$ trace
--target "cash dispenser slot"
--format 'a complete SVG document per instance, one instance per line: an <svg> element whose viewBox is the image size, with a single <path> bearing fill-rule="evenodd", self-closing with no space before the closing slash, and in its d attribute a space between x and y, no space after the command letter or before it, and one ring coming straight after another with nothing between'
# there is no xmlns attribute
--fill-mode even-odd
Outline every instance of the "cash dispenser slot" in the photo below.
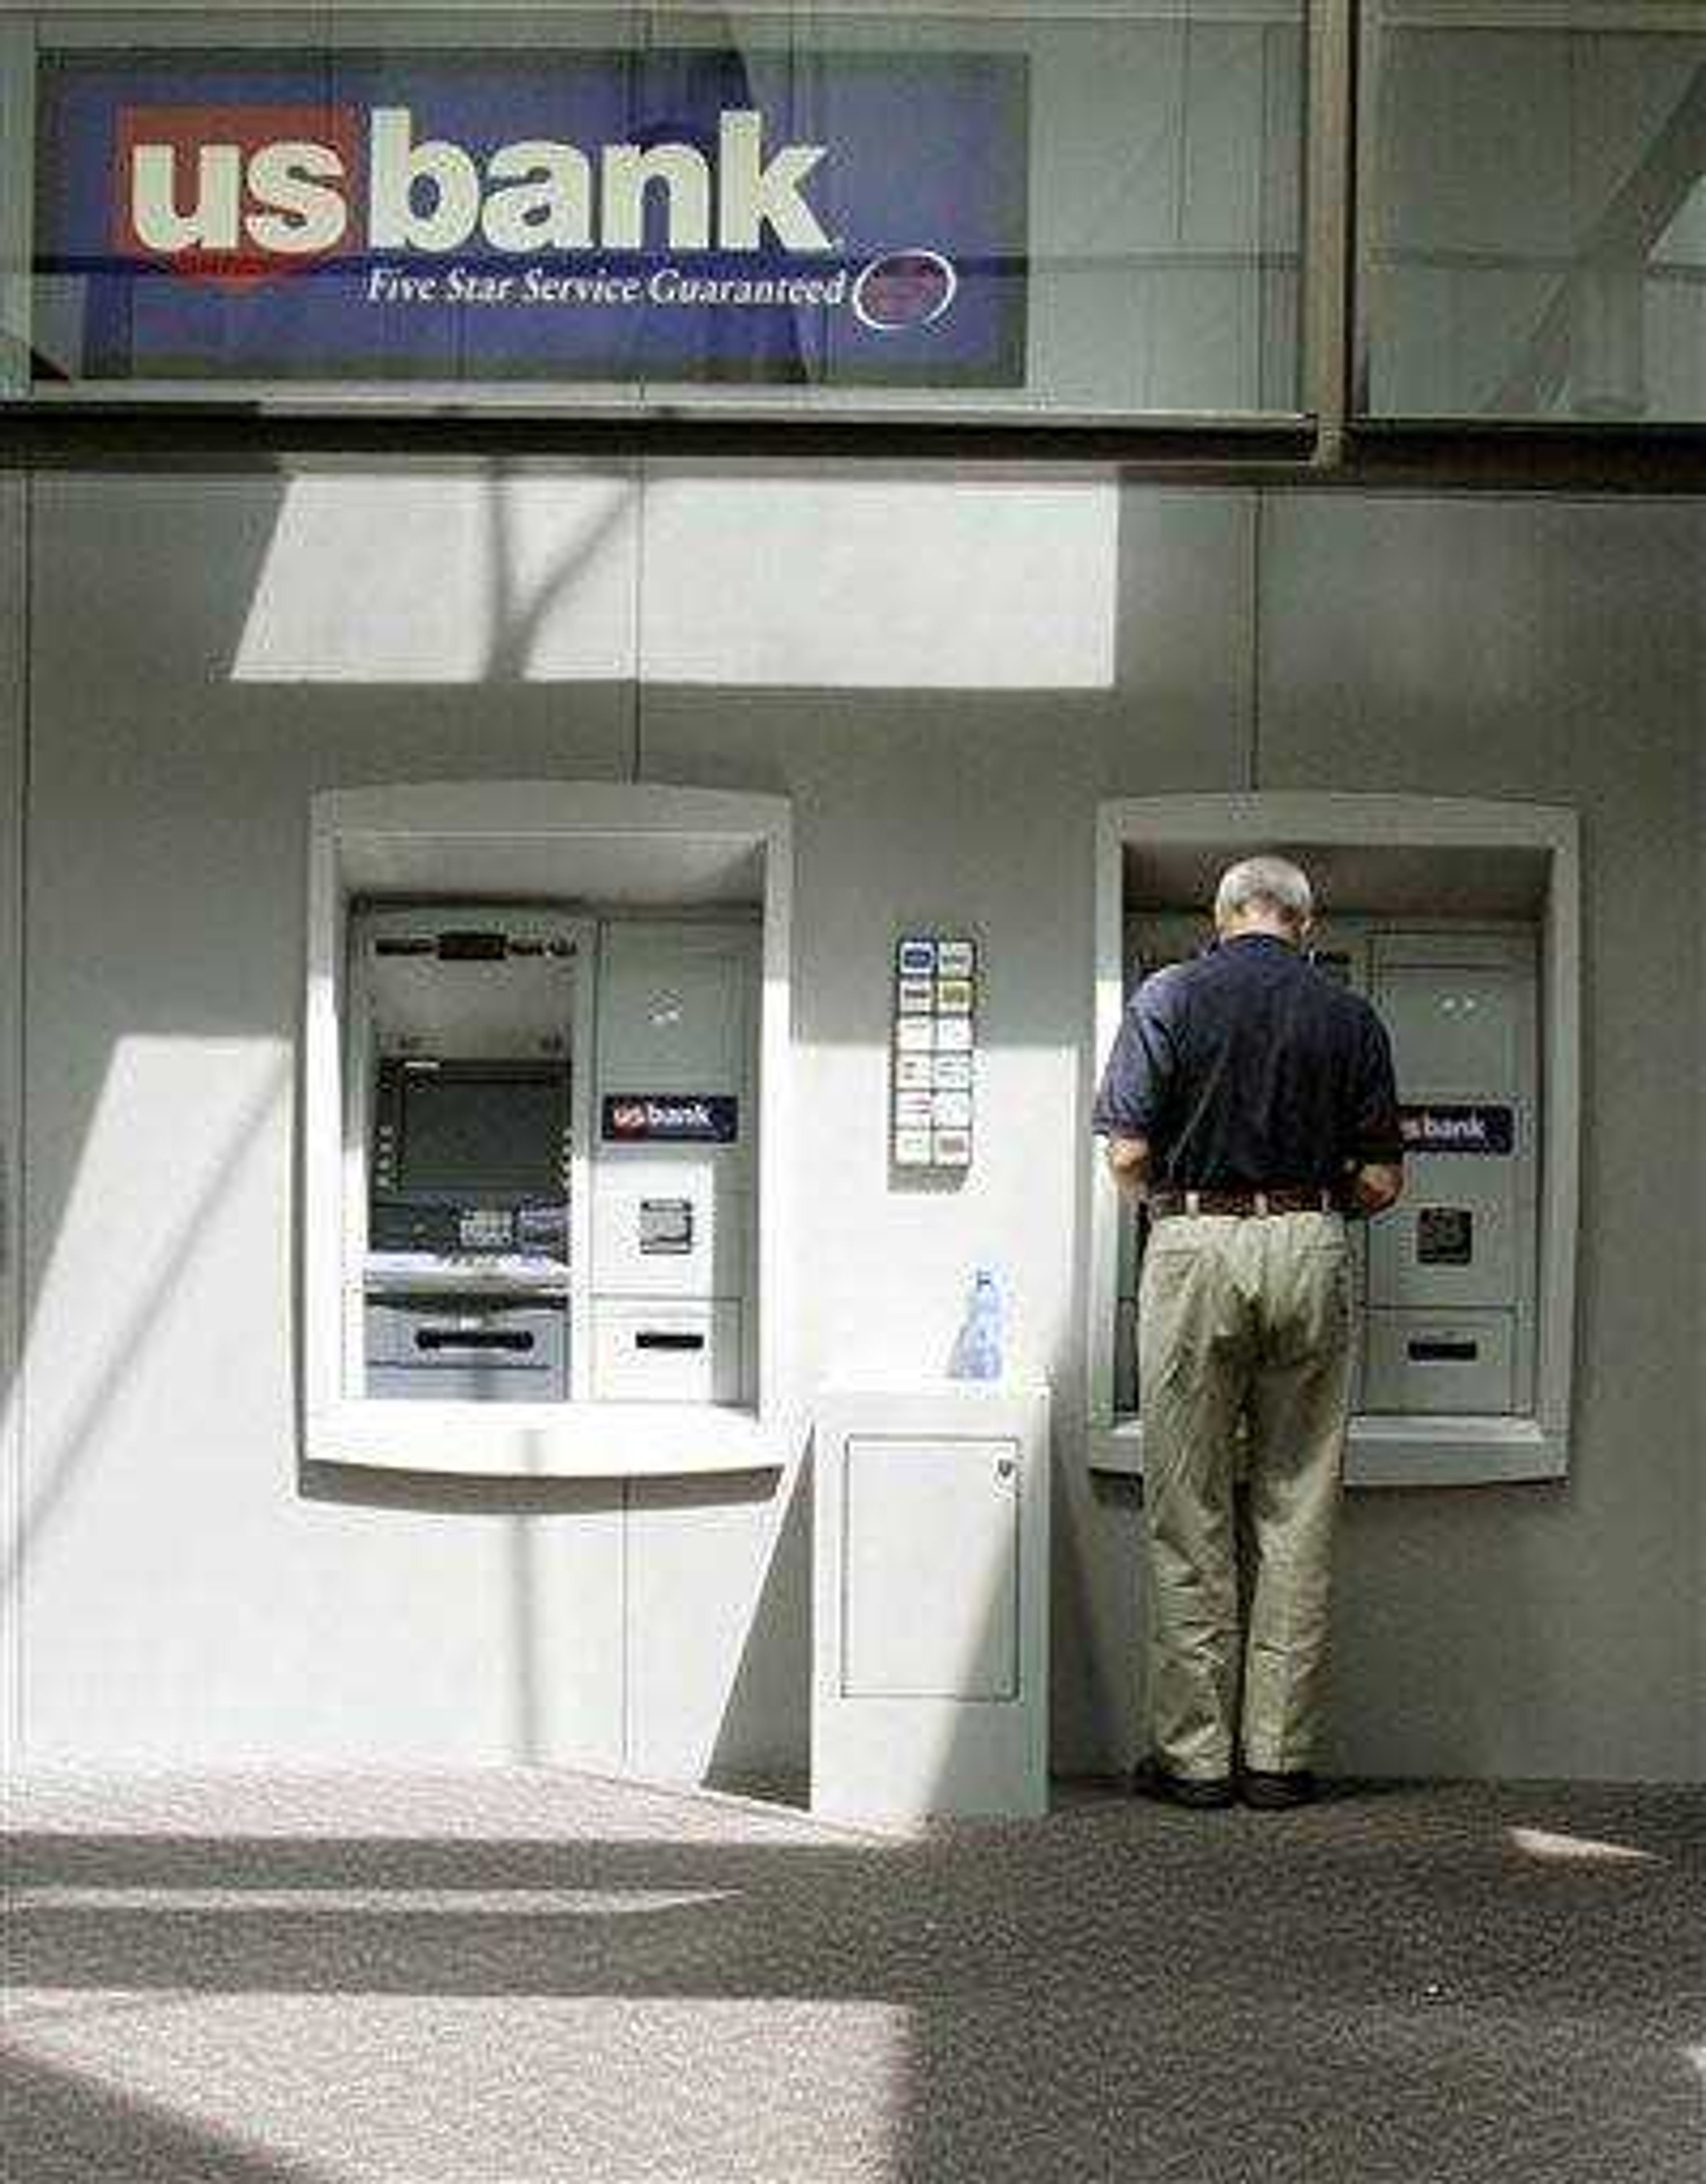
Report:
<svg viewBox="0 0 1706 2184"><path fill-rule="evenodd" d="M369 1394L406 1401L547 1401L567 1396L566 1318L561 1306L436 1296L370 1301L366 1316Z"/></svg>
<svg viewBox="0 0 1706 2184"><path fill-rule="evenodd" d="M434 1328L421 1328L414 1334L414 1347L426 1353L499 1351L529 1354L536 1348L536 1338L531 1333L497 1329L458 1332Z"/></svg>
<svg viewBox="0 0 1706 2184"><path fill-rule="evenodd" d="M510 951L507 936L501 932L477 931L471 932L446 931L438 935L436 951L439 960L446 961L503 961Z"/></svg>
<svg viewBox="0 0 1706 2184"><path fill-rule="evenodd" d="M1514 1408L1514 1315L1504 1311L1442 1317L1408 1312L1375 1309L1369 1314L1363 1408L1371 1414L1508 1414Z"/></svg>
<svg viewBox="0 0 1706 2184"><path fill-rule="evenodd" d="M501 961L509 958L567 957L574 952L573 943L559 939L482 929L382 936L375 942L375 955L381 957L431 957L442 961Z"/></svg>

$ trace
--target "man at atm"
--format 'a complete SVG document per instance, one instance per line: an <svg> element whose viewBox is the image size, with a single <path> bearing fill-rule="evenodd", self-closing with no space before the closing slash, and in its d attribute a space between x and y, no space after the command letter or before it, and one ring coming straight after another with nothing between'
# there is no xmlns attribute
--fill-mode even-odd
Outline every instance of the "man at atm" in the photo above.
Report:
<svg viewBox="0 0 1706 2184"><path fill-rule="evenodd" d="M1107 1065L1092 1123L1124 1197L1146 1208L1150 1226L1139 1294L1139 1366L1148 1550L1152 1752L1136 1783L1144 1793L1198 1808L1243 1802L1270 1810L1303 1803L1315 1793L1309 1763L1323 1708L1333 1545L1350 1396L1352 1298L1345 1216L1384 1212L1403 1189L1403 1145L1390 1041L1374 1010L1304 959L1314 907L1308 877L1288 860L1263 855L1235 864L1221 877L1214 908L1217 943L1197 961L1170 966L1144 981L1130 1002ZM1239 1674L1238 1489L1242 1471L1253 1582Z"/></svg>

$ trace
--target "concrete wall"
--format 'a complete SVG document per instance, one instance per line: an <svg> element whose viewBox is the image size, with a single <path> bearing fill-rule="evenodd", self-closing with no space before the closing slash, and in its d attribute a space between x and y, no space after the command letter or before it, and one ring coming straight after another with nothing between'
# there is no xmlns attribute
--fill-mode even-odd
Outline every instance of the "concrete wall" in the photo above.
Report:
<svg viewBox="0 0 1706 2184"><path fill-rule="evenodd" d="M1082 1466L1084 1212L1094 805L1102 796L1247 787L1420 789L1575 803L1584 812L1588 889L1587 1141L1577 1459L1564 1487L1360 1497L1344 1543L1336 1764L1375 1769L1688 1778L1703 1771L1700 1248L1675 1208L1701 1200L1700 727L1706 707L1706 512L1697 507L1170 493L1086 480L725 472L712 467L530 476L40 480L30 493L26 1372L22 1394L21 1758L29 1763L583 1760L681 1776L802 1767L806 1747L806 1540L798 1481L510 1488L300 1471L294 1446L294 1111L306 797L320 785L481 773L643 777L786 792L796 805L800 1193L810 1232L790 1292L810 1374L940 1367L970 1264L989 1257L1009 1271L1020 1342L1057 1379L1056 1760L1111 1766L1131 1756L1136 1498ZM883 1153L888 960L897 928L940 920L980 931L988 961L977 1170L957 1193L893 1188Z"/></svg>

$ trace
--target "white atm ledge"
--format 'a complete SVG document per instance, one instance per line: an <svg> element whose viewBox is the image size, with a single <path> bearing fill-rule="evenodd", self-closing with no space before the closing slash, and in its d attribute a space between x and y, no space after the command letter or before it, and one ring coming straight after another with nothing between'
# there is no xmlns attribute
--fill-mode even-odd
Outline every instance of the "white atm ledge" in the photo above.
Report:
<svg viewBox="0 0 1706 2184"><path fill-rule="evenodd" d="M1503 1417L1407 1417L1396 1415L1354 1418L1351 1427L1345 1481L1352 1488L1471 1486L1559 1479L1568 1474L1568 1439L1529 1418ZM1089 1460L1092 1471L1142 1479L1143 1430L1140 1419L1090 1429Z"/></svg>
<svg viewBox="0 0 1706 2184"><path fill-rule="evenodd" d="M659 1477L782 1469L788 1459L788 1431L750 1411L704 1405L436 1403L350 1401L309 1420L304 1453L311 1462L520 1479Z"/></svg>

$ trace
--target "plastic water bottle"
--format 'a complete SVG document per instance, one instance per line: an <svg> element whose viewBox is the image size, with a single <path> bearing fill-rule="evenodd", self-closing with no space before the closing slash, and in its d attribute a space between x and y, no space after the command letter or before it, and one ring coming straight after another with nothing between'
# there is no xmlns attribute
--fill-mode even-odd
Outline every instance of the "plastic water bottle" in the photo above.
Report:
<svg viewBox="0 0 1706 2184"><path fill-rule="evenodd" d="M998 1280L992 1269L978 1268L974 1274L965 1318L956 1344L952 1371L954 1377L991 1382L1000 1379L1003 1369L1003 1303Z"/></svg>

